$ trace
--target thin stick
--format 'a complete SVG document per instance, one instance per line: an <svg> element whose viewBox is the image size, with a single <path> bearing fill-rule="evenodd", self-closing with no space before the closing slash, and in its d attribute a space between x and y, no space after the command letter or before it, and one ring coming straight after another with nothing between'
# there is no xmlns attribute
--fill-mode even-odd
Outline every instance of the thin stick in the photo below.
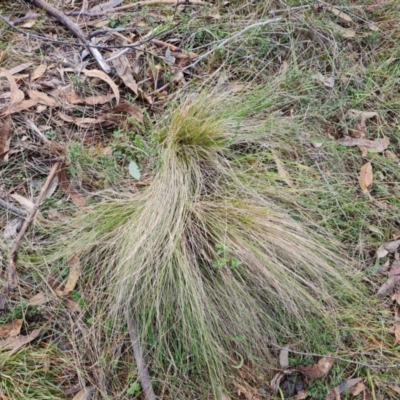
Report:
<svg viewBox="0 0 400 400"><path fill-rule="evenodd" d="M140 343L137 336L135 324L133 318L128 310L126 314L127 318L127 323L134 354L135 359L138 371L138 378L142 388L144 394L145 400L156 400L158 399L154 392L151 382L151 379L148 370L147 364L143 355L141 349Z"/></svg>
<svg viewBox="0 0 400 400"><path fill-rule="evenodd" d="M329 355L330 358L340 361L372 369L389 369L400 368L400 364L391 364L387 365L381 364L370 364L362 362L352 360L342 357ZM310 353L293 350L285 346L281 346L275 343L270 342L269 344L274 347L281 349L285 349L294 354L307 356L310 357L327 357L327 354Z"/></svg>
<svg viewBox="0 0 400 400"><path fill-rule="evenodd" d="M250 29L276 22L282 19L283 18L278 17L278 18L269 19L264 21L253 24L246 27L232 36L220 42L217 46L213 48L196 59L196 61L182 69L182 73L183 72L193 67L213 53L217 48L221 48L227 44L229 42L235 39L243 34Z"/></svg>
<svg viewBox="0 0 400 400"><path fill-rule="evenodd" d="M21 241L30 225L34 219L36 214L47 191L50 185L52 180L57 172L60 164L57 161L52 168L35 202L33 209L25 220L23 225L12 247L9 261L8 274L8 279L0 298L0 310L4 310L6 301L10 292L16 288L16 265L18 253L19 246Z"/></svg>
<svg viewBox="0 0 400 400"><path fill-rule="evenodd" d="M28 215L26 211L18 208L16 207L4 200L0 199L0 206L4 208L12 213L16 215L24 218Z"/></svg>
<svg viewBox="0 0 400 400"><path fill-rule="evenodd" d="M39 8L44 9L47 13L55 18L68 28L82 43L86 45L88 49L96 60L103 71L108 74L114 74L114 69L107 64L103 58L101 54L97 49L90 46L90 41L88 41L85 35L80 28L63 13L58 10L54 7L50 5L44 0L31 0L32 4Z"/></svg>

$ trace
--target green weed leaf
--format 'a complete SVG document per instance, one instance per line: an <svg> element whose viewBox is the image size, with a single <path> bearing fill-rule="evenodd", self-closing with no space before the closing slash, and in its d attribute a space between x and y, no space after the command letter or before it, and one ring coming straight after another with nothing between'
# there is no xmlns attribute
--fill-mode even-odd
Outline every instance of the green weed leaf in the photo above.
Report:
<svg viewBox="0 0 400 400"><path fill-rule="evenodd" d="M129 164L129 172L132 177L139 180L141 176L141 174L138 166L135 161L131 161Z"/></svg>

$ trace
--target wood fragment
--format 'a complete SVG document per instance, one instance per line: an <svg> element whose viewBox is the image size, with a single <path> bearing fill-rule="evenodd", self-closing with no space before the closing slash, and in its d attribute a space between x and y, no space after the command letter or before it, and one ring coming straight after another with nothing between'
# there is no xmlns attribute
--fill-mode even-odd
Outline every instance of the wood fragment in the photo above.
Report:
<svg viewBox="0 0 400 400"><path fill-rule="evenodd" d="M20 243L31 223L34 219L41 203L59 167L59 163L55 163L52 168L35 202L35 205L33 209L29 214L25 220L19 233L12 247L9 261L8 272L8 279L0 297L0 310L4 310L7 299L10 292L16 288L16 265L19 247Z"/></svg>

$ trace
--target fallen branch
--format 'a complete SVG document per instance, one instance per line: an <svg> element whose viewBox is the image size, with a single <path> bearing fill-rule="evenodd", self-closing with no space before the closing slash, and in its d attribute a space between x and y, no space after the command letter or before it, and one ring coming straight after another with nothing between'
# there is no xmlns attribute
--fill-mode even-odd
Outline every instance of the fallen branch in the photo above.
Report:
<svg viewBox="0 0 400 400"><path fill-rule="evenodd" d="M37 7L42 9L55 18L69 29L87 48L91 53L96 60L103 71L109 75L113 75L116 71L110 66L109 66L103 58L101 54L97 49L90 46L90 42L80 28L63 13L58 10L54 7L50 5L44 0L30 0L32 4Z"/></svg>
<svg viewBox="0 0 400 400"><path fill-rule="evenodd" d="M16 207L4 200L0 199L0 206L4 208L12 213L16 215L24 218L28 215L27 212Z"/></svg>
<svg viewBox="0 0 400 400"><path fill-rule="evenodd" d="M0 297L0 310L4 310L6 301L10 292L16 288L16 265L18 253L19 246L21 241L30 225L34 219L36 214L49 187L59 167L59 163L55 163L50 172L35 202L34 206L32 210L25 220L23 225L12 247L9 261L8 272L8 277L7 282Z"/></svg>
<svg viewBox="0 0 400 400"><path fill-rule="evenodd" d="M18 28L8 21L8 19L4 17L0 14L0 19L8 26L13 29L17 32L22 34L30 38L58 44L71 46L85 48L90 48L102 50L125 49L137 49L156 38L173 32L181 23L176 24L174 27L165 31L159 33L145 40L140 41L133 44L125 45L97 45L90 43L78 43L60 40L55 39L35 34L30 33ZM150 53L142 49L139 51Z"/></svg>
<svg viewBox="0 0 400 400"><path fill-rule="evenodd" d="M222 41L213 48L207 52L200 56L191 64L182 69L182 73L183 72L193 67L213 53L216 49L221 48L224 46L229 42L235 39L243 34L247 31L254 28L267 25L268 24L276 22L282 19L283 18L278 17L278 18L269 19L264 21L253 24L246 27L232 36Z"/></svg>
<svg viewBox="0 0 400 400"><path fill-rule="evenodd" d="M135 361L137 366L138 372L138 378L142 388L144 394L145 400L156 400L158 399L154 392L151 382L151 379L148 370L147 364L141 350L140 342L137 336L135 324L133 318L128 310L126 314L127 318L127 323L131 341L134 353Z"/></svg>
<svg viewBox="0 0 400 400"><path fill-rule="evenodd" d="M111 13L125 11L133 8L137 8L148 5L165 4L170 4L175 6L184 5L211 5L201 0L185 0L181 1L171 0L144 0L146 1L141 1L126 5L106 10L101 11L96 13L84 12L71 12L66 15L73 16L82 16L95 17L100 16Z"/></svg>

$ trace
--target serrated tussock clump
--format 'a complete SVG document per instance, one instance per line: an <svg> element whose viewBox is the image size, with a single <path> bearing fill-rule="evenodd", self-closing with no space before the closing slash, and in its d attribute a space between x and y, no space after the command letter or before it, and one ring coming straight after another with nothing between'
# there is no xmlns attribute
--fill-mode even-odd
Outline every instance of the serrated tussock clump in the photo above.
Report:
<svg viewBox="0 0 400 400"><path fill-rule="evenodd" d="M95 204L69 226L67 246L58 256L79 254L85 273L89 276L93 292L103 294L92 297L94 318L100 328L108 318L116 321L130 311L134 317L141 344L146 351L157 391L171 394L172 398L192 398L197 389L206 399L207 391L217 397L224 391L234 364L241 360L254 368L264 368L270 356L270 343L299 342L306 348L322 346L327 331L333 345L341 340L334 328L336 311L359 295L353 285L354 272L347 261L338 254L330 238L318 233L310 224L297 221L275 201L268 198L256 189L269 185L260 171L255 171L266 151L265 143L275 139L268 128L276 123L276 116L254 124L239 118L247 104L235 104L214 93L185 98L153 134L158 143L154 176L149 186L140 192L114 195L115 199ZM246 153L258 162L238 163L236 155ZM190 382L191 395L185 394L189 387L183 382Z"/></svg>

